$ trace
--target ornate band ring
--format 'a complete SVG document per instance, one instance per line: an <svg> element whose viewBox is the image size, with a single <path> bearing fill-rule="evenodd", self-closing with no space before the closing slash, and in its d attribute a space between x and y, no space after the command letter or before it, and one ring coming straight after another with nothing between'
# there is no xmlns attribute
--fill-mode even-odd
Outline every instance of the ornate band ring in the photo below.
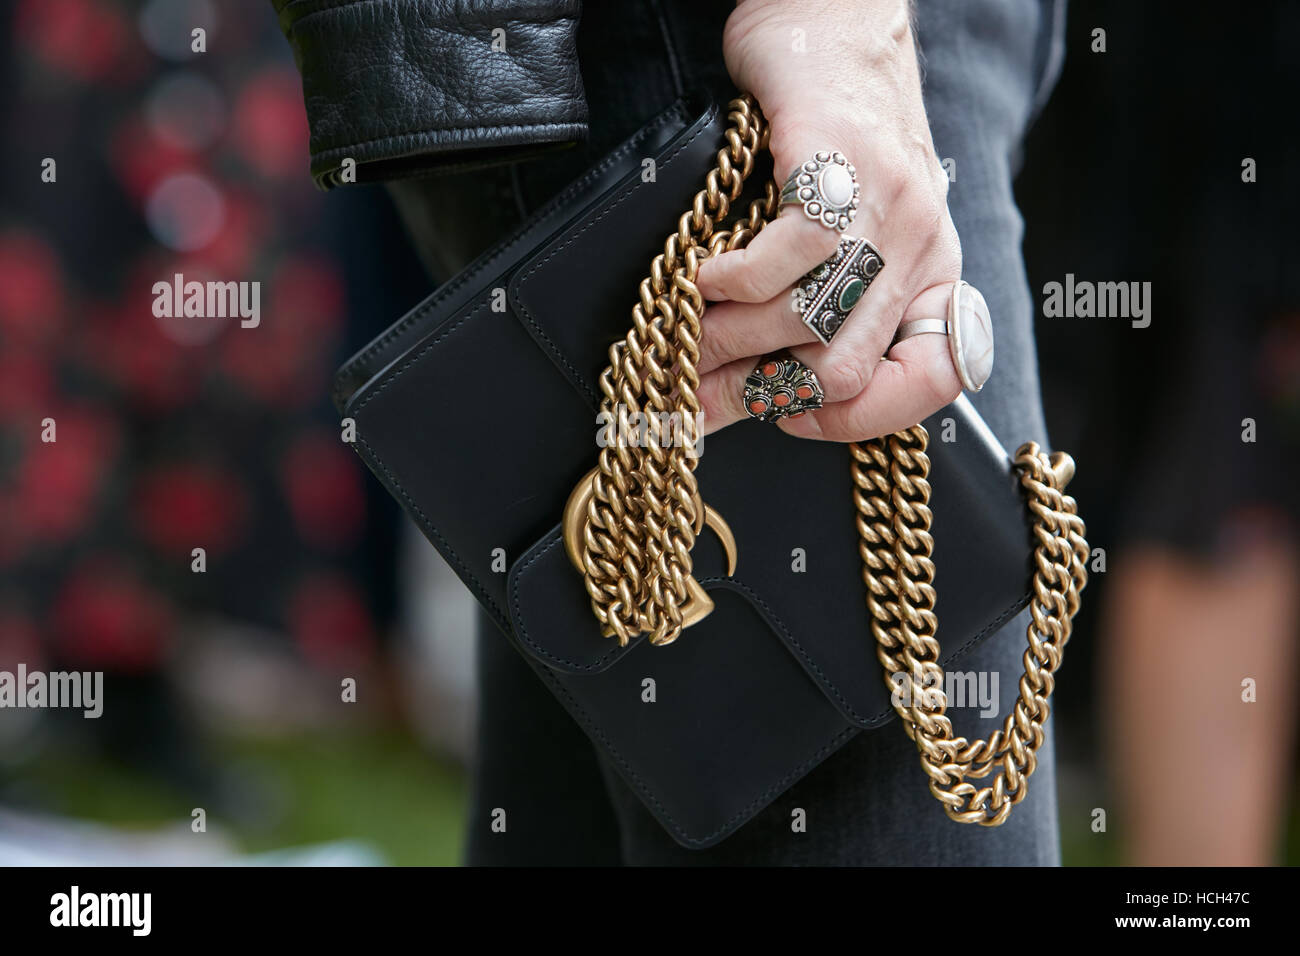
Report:
<svg viewBox="0 0 1300 956"><path fill-rule="evenodd" d="M824 400L824 391L816 375L810 367L788 355L777 355L768 357L746 377L742 401L749 416L761 421L774 422L782 418L791 417L822 407Z"/></svg>
<svg viewBox="0 0 1300 956"><path fill-rule="evenodd" d="M859 203L860 190L854 167L841 152L827 149L819 151L795 170L786 181L779 196L781 205L801 205L805 215L827 227L843 232L855 216Z"/></svg>
<svg viewBox="0 0 1300 956"><path fill-rule="evenodd" d="M840 240L836 252L827 260L806 274L794 288L791 295L791 308L800 314L804 323L824 345L829 345L867 288L884 267L884 261L879 252L865 238L845 238Z"/></svg>

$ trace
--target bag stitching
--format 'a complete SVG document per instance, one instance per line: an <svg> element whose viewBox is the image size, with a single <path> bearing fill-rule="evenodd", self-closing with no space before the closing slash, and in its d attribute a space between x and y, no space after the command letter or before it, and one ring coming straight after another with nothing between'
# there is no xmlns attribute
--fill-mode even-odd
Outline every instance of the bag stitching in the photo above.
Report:
<svg viewBox="0 0 1300 956"><path fill-rule="evenodd" d="M510 623L500 607L487 593L483 585L451 544L437 529L371 445L358 432L358 440L370 459L382 472L390 484L414 510L424 528L442 544L445 556L468 578L476 592L495 614L499 621L509 628ZM393 384L435 346L462 327L472 317L486 307L486 303L479 303L461 316L439 328L425 344L372 391L365 396L355 410L354 417L359 419L366 406ZM681 113L682 105L678 103L661 115L659 122L665 122ZM711 107L704 125L688 142L692 141L708 126L717 110ZM624 146L626 151L632 150L644 137L635 137ZM654 131L656 125L650 124L641 131L646 134ZM616 152L607 159L611 163L622 157ZM587 175L594 178L596 170ZM681 149L672 154L674 158Z"/></svg>
<svg viewBox="0 0 1300 956"><path fill-rule="evenodd" d="M518 571L512 569L512 604L516 612L512 621L514 629L521 639L536 651L538 655L546 660L587 671L597 671L609 659L625 649L617 645L592 664L582 664L554 655L528 636L527 626L522 619L522 606L520 602L520 577L527 568L552 550L560 541L561 537L557 536L542 548L531 555L521 564L517 564ZM629 644L627 650L636 644Z"/></svg>
<svg viewBox="0 0 1300 956"><path fill-rule="evenodd" d="M798 640L784 623L782 619L756 591L737 579L714 576L700 579L699 584L719 583L745 592L767 612L768 623L780 631L833 693L854 720L878 720L891 714L892 707L883 710L871 718L861 716L844 697L836 684L807 653ZM1024 607L1031 595L1026 592L972 637L947 656L949 661L963 653L988 634L999 628Z"/></svg>
<svg viewBox="0 0 1300 956"><path fill-rule="evenodd" d="M648 786L644 779L628 762L621 752L593 720L588 712L552 674L546 674L547 683L570 704L577 717L602 744L608 752L625 771L630 781L647 802L656 808L664 821L688 844L701 845L730 830L785 789L789 782L797 779L840 745L843 740L864 729L857 726L849 726L834 736L803 762L772 784L758 796L712 832L701 837L693 837L673 816ZM359 440L371 458L420 518L422 523L444 546L456 565L473 581L483 600L502 618L500 610L447 541L437 531L424 513L408 494L364 438ZM556 546L558 538L548 544L544 551ZM530 639L529 646L537 646ZM519 581L516 575L516 592ZM516 633L524 628L515 628Z"/></svg>
<svg viewBox="0 0 1300 956"><path fill-rule="evenodd" d="M692 837L648 787L641 775L634 770L620 751L594 722L586 710L552 674L547 681L571 706L581 721L602 744L626 774L646 801L656 809L664 821L688 844L700 845L729 830L749 816L786 787L787 782L801 776L848 737L861 729L850 725L834 736L806 760L770 786L761 794L712 832L702 837ZM397 476L390 471L376 451L363 436L357 436L366 454L414 511L421 523L443 546L444 552L472 583L479 595L501 620L505 620L500 609L447 540L441 535L425 513L406 491ZM358 418L365 407L441 341L456 331L485 306L481 303L440 331L412 357L397 369L358 405L355 414ZM704 126L681 147L688 145L703 132L716 114L716 109L711 109ZM631 194L630 190L606 211L610 211ZM558 538L548 544L543 554L558 543ZM664 165L680 154L680 147ZM517 597L518 579L515 575L515 592ZM430 302L427 308L432 308L437 302ZM528 563L536 560L540 555L535 555ZM535 642L528 640L529 646L536 646ZM416 314L411 316L412 321L418 318ZM529 316L530 324L536 325Z"/></svg>
<svg viewBox="0 0 1300 956"><path fill-rule="evenodd" d="M511 299L525 319L545 343L555 359L576 378L576 383L594 400L600 400L595 391L535 320L527 306L520 297L520 290L517 284ZM638 180L594 219L575 232L565 241L528 267L519 279L519 283L530 277L553 258L612 213L645 183ZM661 168L665 169L700 136L704 134L717 116L717 109L715 104L710 106L705 120L700 129L662 161Z"/></svg>
<svg viewBox="0 0 1300 956"><path fill-rule="evenodd" d="M526 228L490 253L481 261L439 288L428 300L342 367L335 380L351 374L360 365L371 359L435 308L493 264L522 241L530 230ZM534 226L552 216L575 195L586 189L589 185L671 119L681 118L685 110L680 101L641 130L638 135L608 156L544 206L535 217ZM333 396L339 401L344 400L344 384L336 383Z"/></svg>
<svg viewBox="0 0 1300 956"><path fill-rule="evenodd" d="M428 517L405 489L395 474L390 471L376 451L358 431L358 440L370 459L380 469L391 485L414 510L421 521L421 525L443 545L444 555L470 579L479 595L491 608L501 620L505 619L501 609L487 593L483 586L447 539L443 537ZM412 357L374 390L366 395L355 411L354 415L358 420L362 412L371 401L380 395L407 370L444 339L458 330L473 316L487 306L483 302L461 316L454 322L442 329Z"/></svg>
<svg viewBox="0 0 1300 956"><path fill-rule="evenodd" d="M625 771L629 780L647 801L658 810L662 818L675 832L689 843L702 844L725 832L784 789L789 781L796 779L838 746L845 737L866 729L856 725L848 727L832 738L803 763L789 772L711 833L701 837L692 837L648 788L641 775L637 773L577 700L572 696L555 675L547 674L547 681L556 693L564 697L578 713L584 723ZM700 578L700 584L725 582L729 585L734 584L752 596L769 614L769 625L774 624L799 649L799 653L821 674L821 670L806 654L770 606L747 585L735 580L721 577ZM1031 596L1027 593L1005 610L992 622L958 648L949 659L958 656L989 633L999 628L1022 607ZM519 574L560 543L557 536L519 567L519 572L512 572L514 605L519 610ZM515 624L515 632L547 659L571 663L548 653L527 636L527 627L520 622ZM892 713L892 708L887 708L875 716L877 720ZM832 682L826 679L838 699L843 702L842 696ZM845 702L846 709L860 720L854 709ZM605 657L623 650L619 647Z"/></svg>
<svg viewBox="0 0 1300 956"><path fill-rule="evenodd" d="M649 803L659 811L662 820L687 842L696 845L706 844L718 835L726 833L787 788L790 783L800 777L841 744L842 740L859 732L864 728L848 726L835 735L807 759L771 785L757 797L710 833L700 837L692 837L648 788L640 774L631 767L617 747L591 719L581 705L553 675L548 675L548 681L556 692L572 703L586 725L625 771L629 780Z"/></svg>
<svg viewBox="0 0 1300 956"><path fill-rule="evenodd" d="M773 607L749 585L734 577L711 576L699 579L699 584L718 584L744 593L764 611L767 623L781 634L840 704L845 712L855 721L875 721L892 714L892 708L887 708L871 717L864 717L847 699L836 683L811 656ZM512 570L511 602L514 612L512 623L515 631L542 659L582 671L597 672L606 666L611 657L620 656L632 647L615 647L592 663L585 664L553 654L531 637L523 620L520 596L520 578L529 566L546 556L561 540L556 536ZM950 661L999 628L1023 608L1032 595L1027 592L1001 612L990 622L948 655Z"/></svg>

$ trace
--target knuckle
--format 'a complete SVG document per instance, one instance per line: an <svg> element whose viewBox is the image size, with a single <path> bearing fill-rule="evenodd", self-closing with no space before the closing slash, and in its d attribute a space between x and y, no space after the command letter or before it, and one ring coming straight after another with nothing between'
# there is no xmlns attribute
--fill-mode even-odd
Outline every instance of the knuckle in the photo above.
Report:
<svg viewBox="0 0 1300 956"><path fill-rule="evenodd" d="M773 122L770 149L776 164L776 174L783 179L811 156L799 154L808 149L840 149L852 162L858 151L854 149L857 139L856 124L830 110L820 108L782 117L782 123Z"/></svg>
<svg viewBox="0 0 1300 956"><path fill-rule="evenodd" d="M882 199L882 205L886 208L895 208L907 201L914 184L906 164L901 157L891 156L874 168L871 179L872 188Z"/></svg>
<svg viewBox="0 0 1300 956"><path fill-rule="evenodd" d="M815 257L818 262L823 262L831 256L836 251L841 237L839 233L820 224L808 222L809 229L805 230L807 234L806 242L811 255Z"/></svg>
<svg viewBox="0 0 1300 956"><path fill-rule="evenodd" d="M745 271L738 276L738 285L736 291L736 298L741 301L749 303L756 303L766 301L770 296L768 285L761 271L752 268Z"/></svg>
<svg viewBox="0 0 1300 956"><path fill-rule="evenodd" d="M765 289L768 283L760 262L746 250L742 250L734 265L728 284L732 298L737 301L751 303L766 301L770 296Z"/></svg>
<svg viewBox="0 0 1300 956"><path fill-rule="evenodd" d="M698 365L701 369L714 369L726 361L722 358L725 354L724 347L720 341L721 337L716 327L710 327L707 322L702 325L702 332L700 340L700 353Z"/></svg>
<svg viewBox="0 0 1300 956"><path fill-rule="evenodd" d="M945 231L945 227L951 228L951 222L945 196L931 187L928 183L914 183L909 191L908 204L911 215L917 226L930 238L938 237Z"/></svg>
<svg viewBox="0 0 1300 956"><path fill-rule="evenodd" d="M823 387L826 391L828 400L841 401L848 400L858 395L866 388L869 378L869 373L858 356L847 354L834 357L826 363L823 379Z"/></svg>
<svg viewBox="0 0 1300 956"><path fill-rule="evenodd" d="M779 179L788 176L801 163L808 158L796 155L797 144L813 141L818 137L816 131L812 130L807 122L797 119L792 119L779 124L774 123L772 127L769 148L775 164L774 173Z"/></svg>
<svg viewBox="0 0 1300 956"><path fill-rule="evenodd" d="M946 203L938 202L937 206L932 207L919 214L917 229L924 237L923 254L917 261L924 264L923 271L934 281L944 281L961 277L962 255L961 244Z"/></svg>
<svg viewBox="0 0 1300 956"><path fill-rule="evenodd" d="M843 422L834 440L845 442L861 442L868 441L879 436L879 429L873 426L869 412L864 408L855 408L850 416Z"/></svg>
<svg viewBox="0 0 1300 956"><path fill-rule="evenodd" d="M725 423L736 417L728 406L729 397L726 393L726 389L721 387L721 376L717 374L712 374L703 378L697 392L697 396L700 402L703 420L708 423Z"/></svg>
<svg viewBox="0 0 1300 956"><path fill-rule="evenodd" d="M700 364L708 368L717 368L745 355L745 344L735 330L735 323L727 321L718 321L710 323L706 317L702 325L702 332L700 344Z"/></svg>
<svg viewBox="0 0 1300 956"><path fill-rule="evenodd" d="M909 162L900 156L893 156L883 167L878 186L885 206L892 209L889 217L899 222L906 231L917 239L928 244L937 237L950 232L955 239L955 229L951 221L947 201L947 178L937 166L934 173L917 170L915 162Z"/></svg>
<svg viewBox="0 0 1300 956"><path fill-rule="evenodd" d="M699 341L699 348L700 352L698 362L702 366L708 365L713 366L719 363L715 361L725 353L726 324L710 315L710 310L706 307L705 313L701 320L701 331Z"/></svg>
<svg viewBox="0 0 1300 956"><path fill-rule="evenodd" d="M942 161L936 154L931 165L930 186L934 193L946 203L951 183L948 172Z"/></svg>

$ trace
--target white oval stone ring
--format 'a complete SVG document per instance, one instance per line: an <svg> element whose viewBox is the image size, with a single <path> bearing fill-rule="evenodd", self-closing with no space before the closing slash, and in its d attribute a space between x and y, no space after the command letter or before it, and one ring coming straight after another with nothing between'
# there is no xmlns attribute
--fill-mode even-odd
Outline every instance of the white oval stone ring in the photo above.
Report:
<svg viewBox="0 0 1300 956"><path fill-rule="evenodd" d="M780 205L801 205L806 216L842 233L852 221L859 205L860 190L854 167L841 152L833 150L822 150L801 165L790 175L781 190Z"/></svg>
<svg viewBox="0 0 1300 956"><path fill-rule="evenodd" d="M947 318L925 317L910 320L900 325L894 339L893 344L918 334L933 333L948 335L950 353L963 388L978 393L990 376L994 355L994 345L990 314L985 300L979 290L964 281L959 280L953 283Z"/></svg>

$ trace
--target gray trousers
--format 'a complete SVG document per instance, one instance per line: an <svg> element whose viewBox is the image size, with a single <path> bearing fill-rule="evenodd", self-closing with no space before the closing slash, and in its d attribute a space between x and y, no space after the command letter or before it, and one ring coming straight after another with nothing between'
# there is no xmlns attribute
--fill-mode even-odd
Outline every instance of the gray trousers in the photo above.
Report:
<svg viewBox="0 0 1300 956"><path fill-rule="evenodd" d="M480 718L466 856L470 864L793 865L1051 865L1059 863L1055 764L1050 728L1029 793L1004 826L991 829L952 823L929 792L914 746L896 722L860 734L727 840L708 850L684 850L667 835L485 617L479 635ZM964 248L964 277L983 291L994 318L997 356L994 374L974 403L1008 450L1031 438L1046 444L1033 337L1033 309L1020 250L1023 226L1011 192L1023 134L1056 80L1063 48L1064 0L917 0L917 23L923 61L925 100L937 151L952 171L949 205ZM721 26L732 4L699 0L625 0L586 4L578 41L591 116L592 138L584 149L492 172L395 184L390 187L433 273L447 277L688 87L722 78ZM1001 726L1016 697L1028 615L1022 615L955 663L959 669L998 676L997 713L986 717L974 706L951 710L957 732L982 737ZM492 833L491 810L511 806L508 833ZM793 809L806 811L806 832L791 831ZM870 635L846 634L844 640L870 640Z"/></svg>

